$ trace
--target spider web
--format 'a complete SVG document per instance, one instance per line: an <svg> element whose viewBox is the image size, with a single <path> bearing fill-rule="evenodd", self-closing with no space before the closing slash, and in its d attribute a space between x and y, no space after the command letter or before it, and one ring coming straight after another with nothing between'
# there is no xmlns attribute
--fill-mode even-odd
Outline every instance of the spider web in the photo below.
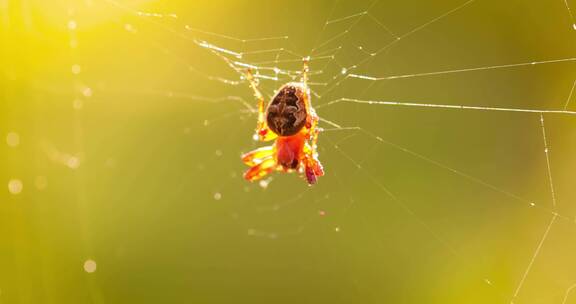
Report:
<svg viewBox="0 0 576 304"><path fill-rule="evenodd" d="M170 127L183 136L171 137L162 145L181 144L185 152L171 152L189 171L179 174L170 190L175 201L189 193L195 204L209 204L211 218L221 224L234 223L229 229L259 241L258 249L273 241L288 245L310 246L316 253L328 253L345 260L349 281L344 283L367 302L387 300L410 303L568 303L575 301L576 265L572 260L576 208L570 203L576 196L570 185L574 164L574 89L576 85L574 37L575 20L568 0L551 3L480 1L442 1L433 3L382 1L333 2L318 4L289 4L285 10L298 10L298 14L270 11L263 5L242 13L237 2L221 13L227 25L207 21L187 6L107 0L97 8L113 16L109 26L117 47L132 43L144 48L142 58L125 66L133 71L111 75L112 68L105 67L106 80L91 88L90 74L73 65L75 101L74 107L81 111L85 102L102 103L104 108L117 98L147 100L142 106L130 101L130 109L116 108L119 112L139 109L189 113L189 120L176 119ZM281 84L299 79L303 57L310 57L312 102L322 120L318 155L328 173L312 188L293 175L274 174L254 184L243 181L240 154L265 144L250 139L255 123L255 101L241 72L251 67L268 100ZM77 154L66 154L47 141L42 148L51 160L74 169L82 163L83 148L91 138L82 134L82 115L75 120ZM76 25L68 24L71 45L76 44ZM89 203L83 190L77 190L81 206ZM173 208L196 212L195 208L173 204ZM117 50L109 55L129 57L127 53ZM107 165L114 166L114 159L107 159ZM73 61L83 58L74 52ZM49 90L40 83L39 90Z"/></svg>

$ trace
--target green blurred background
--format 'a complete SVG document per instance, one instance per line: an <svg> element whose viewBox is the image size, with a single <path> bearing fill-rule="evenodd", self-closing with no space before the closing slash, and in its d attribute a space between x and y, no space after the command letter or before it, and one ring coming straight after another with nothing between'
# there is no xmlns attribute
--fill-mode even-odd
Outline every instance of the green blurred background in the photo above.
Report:
<svg viewBox="0 0 576 304"><path fill-rule="evenodd" d="M341 69L371 58L352 72L372 76L398 75L568 58L576 56L576 34L564 1L478 0L464 5L460 0L254 1L0 0L0 165L0 303L511 303L576 303L570 289L576 282L576 192L573 179L576 166L576 116L564 114L544 114L553 183L557 201L553 207L539 114L384 106L343 102L318 108L319 115L344 127L362 128L322 132L319 143L320 157L327 174L312 188L294 174L275 174L263 184L243 181L240 154L263 145L251 139L256 118L238 99L256 105L247 84L229 85L218 79L242 80L222 59L193 41L201 41L246 54L240 61L299 71L301 56L312 53L314 105L345 97L349 98L532 109L563 109L576 76L573 61L382 81L342 78ZM267 97L288 78L260 81ZM280 36L288 39L240 41L246 39Z"/></svg>

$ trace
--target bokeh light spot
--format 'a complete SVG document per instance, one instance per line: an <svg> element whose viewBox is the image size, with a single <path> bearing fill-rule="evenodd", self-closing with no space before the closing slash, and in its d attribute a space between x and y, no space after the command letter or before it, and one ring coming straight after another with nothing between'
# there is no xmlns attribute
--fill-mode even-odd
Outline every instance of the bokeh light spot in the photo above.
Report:
<svg viewBox="0 0 576 304"><path fill-rule="evenodd" d="M6 142L9 147L17 147L20 143L20 137L18 133L14 132L9 132L6 137Z"/></svg>
<svg viewBox="0 0 576 304"><path fill-rule="evenodd" d="M76 98L78 99L74 99L73 104L73 108L77 110L79 110L83 108L83 101L84 100Z"/></svg>
<svg viewBox="0 0 576 304"><path fill-rule="evenodd" d="M71 68L71 72L75 75L76 75L80 74L81 70L81 66L77 64L73 64Z"/></svg>
<svg viewBox="0 0 576 304"><path fill-rule="evenodd" d="M95 261L91 259L89 259L85 261L83 267L85 272L89 273L93 273L96 271L97 267L97 265Z"/></svg>
<svg viewBox="0 0 576 304"><path fill-rule="evenodd" d="M37 176L34 183L36 188L39 190L43 190L47 188L48 184L47 178L44 176Z"/></svg>
<svg viewBox="0 0 576 304"><path fill-rule="evenodd" d="M23 184L21 180L17 179L11 179L8 183L8 189L11 194L16 195L21 193L23 189Z"/></svg>
<svg viewBox="0 0 576 304"><path fill-rule="evenodd" d="M71 30L75 30L77 28L77 24L75 20L69 20L68 24L67 25L68 29Z"/></svg>

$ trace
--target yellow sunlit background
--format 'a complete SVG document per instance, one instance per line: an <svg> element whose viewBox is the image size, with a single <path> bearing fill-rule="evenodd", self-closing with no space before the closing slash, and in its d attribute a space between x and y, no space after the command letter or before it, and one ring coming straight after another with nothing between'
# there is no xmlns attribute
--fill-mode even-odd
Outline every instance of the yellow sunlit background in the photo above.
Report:
<svg viewBox="0 0 576 304"><path fill-rule="evenodd" d="M574 0L444 0L270 1L220 0L206 1L68 0L0 0L0 303L516 303L576 303L576 127L576 32L571 7ZM311 187L297 174L274 173L258 182L245 182L240 154L268 144L253 140L256 100L241 73L251 66L267 99L284 83L299 80L303 57L310 56L312 103L322 120L318 154L327 174Z"/></svg>

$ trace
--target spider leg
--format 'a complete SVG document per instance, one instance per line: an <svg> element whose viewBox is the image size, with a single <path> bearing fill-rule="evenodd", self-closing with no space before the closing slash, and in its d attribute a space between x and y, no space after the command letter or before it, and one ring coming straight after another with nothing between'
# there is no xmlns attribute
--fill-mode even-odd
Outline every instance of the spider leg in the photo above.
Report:
<svg viewBox="0 0 576 304"><path fill-rule="evenodd" d="M242 155L242 160L245 164L249 166L253 166L257 165L261 163L268 158L272 157L274 154L274 146L270 145L272 146L267 146L259 148Z"/></svg>
<svg viewBox="0 0 576 304"><path fill-rule="evenodd" d="M273 171L276 167L276 161L271 155L269 158L263 159L261 163L257 164L249 169L244 173L244 178L249 181L254 181L262 178Z"/></svg>
<svg viewBox="0 0 576 304"><path fill-rule="evenodd" d="M257 99L258 105L257 110L258 108L258 128L262 127L261 126L264 122L264 106L265 100L263 95L258 88L258 85L254 77L251 69L247 69L245 72L245 75L250 87L253 91L254 95Z"/></svg>
<svg viewBox="0 0 576 304"><path fill-rule="evenodd" d="M312 109L311 116L311 124L309 136L310 140L306 144L304 148L305 159L304 164L304 170L306 178L309 184L315 184L317 180L317 177L323 176L324 172L323 167L318 159L317 145L319 130L317 126L319 121L319 118Z"/></svg>
<svg viewBox="0 0 576 304"><path fill-rule="evenodd" d="M307 132L305 136L307 141L304 147L303 167L306 178L309 184L315 184L317 181L317 177L324 176L324 170L318 158L317 147L317 143L319 131L318 126L319 118L314 109L312 108L310 100L310 90L308 86L309 68L309 63L310 57L305 57L303 60L303 66L301 82L306 93L304 102L308 115Z"/></svg>
<svg viewBox="0 0 576 304"><path fill-rule="evenodd" d="M310 102L309 97L310 99L310 90L308 86L309 62L310 57L304 57L303 60L303 68L301 73L302 75L301 82L303 86L303 90L306 92L304 102L307 113L310 113L312 108Z"/></svg>
<svg viewBox="0 0 576 304"><path fill-rule="evenodd" d="M323 167L317 157L317 152L312 147L308 146L306 148L304 160L304 170L305 176L309 184L316 184L317 178L324 175Z"/></svg>
<svg viewBox="0 0 576 304"><path fill-rule="evenodd" d="M276 138L275 133L270 130L267 125L265 117L265 99L263 94L259 90L257 81L256 81L251 69L247 69L245 72L245 76L248 82L250 87L253 91L258 103L257 109L258 113L258 118L256 130L256 137L262 141L268 141Z"/></svg>

